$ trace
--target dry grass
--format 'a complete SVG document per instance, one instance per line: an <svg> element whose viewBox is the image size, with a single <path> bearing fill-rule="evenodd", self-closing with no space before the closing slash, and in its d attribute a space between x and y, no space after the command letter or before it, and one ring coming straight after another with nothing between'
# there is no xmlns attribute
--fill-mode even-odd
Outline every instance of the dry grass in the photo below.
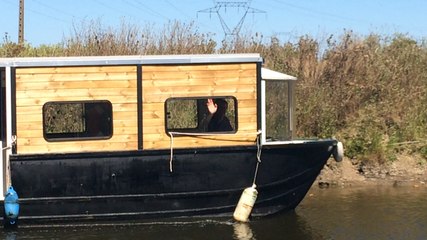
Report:
<svg viewBox="0 0 427 240"><path fill-rule="evenodd" d="M303 36L295 43L287 42L283 43L276 37L265 38L258 34L247 34L232 42L216 43L210 34L201 34L193 23L170 22L157 32L149 25L142 28L124 23L117 29L105 27L99 22L94 21L74 27L73 35L56 45L32 47L28 44L22 46L12 42L6 36L0 46L0 57L29 56L61 56L171 54L237 53L252 52L260 53L265 58L266 66L273 69L297 76L299 80L297 87L297 135L304 137L336 137L343 141L346 147L348 157L374 160L381 162L392 159L401 151L418 152L427 158L426 138L427 134L427 49L425 42L416 41L404 35L384 36L373 34L361 37L347 31L338 37L333 36L324 40ZM419 144L399 144L403 142L416 142Z"/></svg>

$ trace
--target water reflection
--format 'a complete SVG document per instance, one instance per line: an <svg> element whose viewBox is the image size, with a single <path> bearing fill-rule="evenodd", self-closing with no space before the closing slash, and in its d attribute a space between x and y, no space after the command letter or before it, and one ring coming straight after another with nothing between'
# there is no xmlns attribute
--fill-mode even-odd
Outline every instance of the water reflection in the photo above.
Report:
<svg viewBox="0 0 427 240"><path fill-rule="evenodd" d="M294 212L290 212L270 217L258 219L251 222L251 228L257 240L264 239L296 239L300 240L309 239L324 239L320 232L313 231L311 227L304 218Z"/></svg>
<svg viewBox="0 0 427 240"><path fill-rule="evenodd" d="M303 218L313 231L333 239L427 239L427 204L425 204L427 193L427 188L397 187L399 188L379 186L373 187L340 189L327 189L323 190L315 189L311 193L296 210L296 214Z"/></svg>
<svg viewBox="0 0 427 240"><path fill-rule="evenodd" d="M294 212L289 212L291 213L287 213L275 216L265 218L255 219L248 223L241 223L237 222L233 224L233 231L234 229L233 239L238 240L249 240L272 239L323 239L319 233L314 233L310 227L304 219Z"/></svg>
<svg viewBox="0 0 427 240"><path fill-rule="evenodd" d="M240 223L238 222L233 224L234 234L234 239L239 240L254 240L256 239L249 224L250 223Z"/></svg>

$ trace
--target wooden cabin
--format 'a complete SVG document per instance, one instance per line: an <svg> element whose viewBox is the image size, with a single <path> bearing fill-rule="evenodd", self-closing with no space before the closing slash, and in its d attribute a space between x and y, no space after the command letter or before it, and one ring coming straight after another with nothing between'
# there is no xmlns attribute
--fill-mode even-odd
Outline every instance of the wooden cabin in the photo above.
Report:
<svg viewBox="0 0 427 240"><path fill-rule="evenodd" d="M84 57L50 58L1 59L4 64L1 69L3 78L10 78L12 101L13 113L11 134L16 136L16 145L13 151L17 154L62 153L89 151L126 151L170 148L171 142L170 132L177 132L179 137L174 138L174 147L222 146L253 144L259 128L257 118L257 94L262 58L256 54L242 55L208 55L176 56ZM235 131L230 133L207 135L197 137L185 135L183 129L168 129L167 121L174 116L166 116L165 105L172 97L175 101L193 99L195 104L200 106L200 101L215 97L222 97L228 99L234 112L232 118ZM109 130L99 136L87 136L89 115L87 111L90 107L101 109L103 115L95 116L98 125L109 125ZM61 123L70 125L80 123L80 127L64 126L60 127ZM7 66L11 73L5 74ZM63 112L67 108L72 112Z"/></svg>
<svg viewBox="0 0 427 240"><path fill-rule="evenodd" d="M122 57L102 58L27 59L17 67L13 68L12 80L13 86L16 121L12 122L16 140L16 154L63 153L89 151L126 151L170 148L171 142L170 132L178 132L173 144L177 148L184 147L219 146L253 144L257 135L257 80L262 59L257 55L209 55L211 56L151 57ZM216 97L230 98L238 114L234 120L235 132L195 137L185 135L186 131L167 128L167 120L174 116L166 116L165 105L169 99L185 99L203 100ZM89 120L97 121L95 125L109 125L109 129L99 136L86 135L90 129ZM98 108L101 113L91 118L87 112L89 107ZM70 126L56 126L62 123L79 124L76 129Z"/></svg>

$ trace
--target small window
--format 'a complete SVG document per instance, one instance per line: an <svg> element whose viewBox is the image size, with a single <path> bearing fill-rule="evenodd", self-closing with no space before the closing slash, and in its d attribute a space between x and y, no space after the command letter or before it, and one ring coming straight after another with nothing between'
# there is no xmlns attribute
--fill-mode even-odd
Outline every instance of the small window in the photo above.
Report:
<svg viewBox="0 0 427 240"><path fill-rule="evenodd" d="M291 112L290 95L288 81L266 81L266 134L268 141L284 141L292 139L292 129L290 116Z"/></svg>
<svg viewBox="0 0 427 240"><path fill-rule="evenodd" d="M203 133L207 132L220 133L235 133L237 130L237 101L234 97L228 96L230 97L218 97L210 98L206 97L194 98L171 98L167 100L165 104L166 118L166 131L169 132L196 133ZM208 109L208 106L212 106L211 110Z"/></svg>
<svg viewBox="0 0 427 240"><path fill-rule="evenodd" d="M92 101L88 102L80 101L75 102L49 102L43 105L43 126L44 136L47 141L85 140L94 139L107 139L111 137L113 132L112 115L112 104L108 101Z"/></svg>

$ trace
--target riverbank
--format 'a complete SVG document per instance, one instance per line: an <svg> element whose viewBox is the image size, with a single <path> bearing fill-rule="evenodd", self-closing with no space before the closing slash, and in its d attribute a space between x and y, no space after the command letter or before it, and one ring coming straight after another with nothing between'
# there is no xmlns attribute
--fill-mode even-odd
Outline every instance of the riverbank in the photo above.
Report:
<svg viewBox="0 0 427 240"><path fill-rule="evenodd" d="M353 161L348 158L344 158L342 162L335 162L334 158L329 159L327 163L316 180L315 184L322 188L331 187L341 187L358 186L371 185L400 186L427 187L427 164L423 158L417 156L399 155L396 160L381 164L375 163L366 163L359 161Z"/></svg>

